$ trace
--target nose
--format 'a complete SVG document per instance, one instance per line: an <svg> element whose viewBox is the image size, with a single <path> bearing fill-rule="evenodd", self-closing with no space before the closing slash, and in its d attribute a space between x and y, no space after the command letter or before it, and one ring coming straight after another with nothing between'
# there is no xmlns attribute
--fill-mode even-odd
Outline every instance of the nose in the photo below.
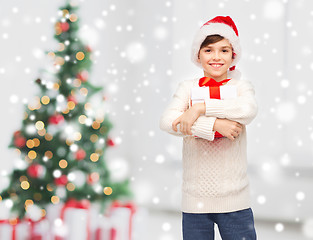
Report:
<svg viewBox="0 0 313 240"><path fill-rule="evenodd" d="M220 60L220 56L219 51L215 51L213 57L214 60Z"/></svg>

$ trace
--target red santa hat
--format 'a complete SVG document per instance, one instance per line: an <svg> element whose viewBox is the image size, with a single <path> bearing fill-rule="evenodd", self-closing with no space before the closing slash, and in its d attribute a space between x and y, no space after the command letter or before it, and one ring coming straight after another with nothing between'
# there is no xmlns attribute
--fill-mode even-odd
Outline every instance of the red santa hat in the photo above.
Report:
<svg viewBox="0 0 313 240"><path fill-rule="evenodd" d="M230 67L229 71L232 72L235 68L235 66L238 62L240 58L241 54L241 50L238 31L236 26L233 20L229 16L223 17L225 16L217 16L207 22L199 29L194 38L192 45L192 50L191 54L192 62L198 66L202 68L201 64L197 61L198 59L198 55L201 45L208 35L219 35L225 38L229 41L232 46L234 55L234 59Z"/></svg>

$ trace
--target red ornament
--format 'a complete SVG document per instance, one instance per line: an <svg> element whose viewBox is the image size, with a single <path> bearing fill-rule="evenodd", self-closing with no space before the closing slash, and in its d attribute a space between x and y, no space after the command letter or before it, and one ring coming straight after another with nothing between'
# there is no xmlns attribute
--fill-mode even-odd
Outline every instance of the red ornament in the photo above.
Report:
<svg viewBox="0 0 313 240"><path fill-rule="evenodd" d="M88 175L87 179L87 183L91 185L99 181L99 174L97 173L92 173Z"/></svg>
<svg viewBox="0 0 313 240"><path fill-rule="evenodd" d="M114 141L110 138L108 138L106 144L109 146L115 146L115 145Z"/></svg>
<svg viewBox="0 0 313 240"><path fill-rule="evenodd" d="M84 70L82 71L79 73L78 73L76 77L82 81L82 82L86 82L87 81L89 76L88 71Z"/></svg>
<svg viewBox="0 0 313 240"><path fill-rule="evenodd" d="M49 121L50 124L59 124L59 123L64 121L64 119L63 115L59 114L57 114L52 116L51 116L48 121Z"/></svg>
<svg viewBox="0 0 313 240"><path fill-rule="evenodd" d="M38 164L35 163L35 164L30 165L27 170L28 175L33 178L39 178L43 176L44 172L44 167L42 165Z"/></svg>
<svg viewBox="0 0 313 240"><path fill-rule="evenodd" d="M55 179L54 182L57 186L65 186L68 182L67 175L61 175L60 177Z"/></svg>
<svg viewBox="0 0 313 240"><path fill-rule="evenodd" d="M75 154L75 158L77 161L81 161L82 160L86 157L86 153L83 149L79 149Z"/></svg>
<svg viewBox="0 0 313 240"><path fill-rule="evenodd" d="M59 25L62 31L63 32L67 32L68 31L70 26L69 23L65 22L63 22L65 23L61 22L60 25Z"/></svg>
<svg viewBox="0 0 313 240"><path fill-rule="evenodd" d="M21 135L21 131L19 130L14 132L14 137L20 136Z"/></svg>
<svg viewBox="0 0 313 240"><path fill-rule="evenodd" d="M88 45L86 48L86 49L88 52L92 52L92 48Z"/></svg>
<svg viewBox="0 0 313 240"><path fill-rule="evenodd" d="M70 95L70 97L69 95L67 99L69 103L70 100L71 101L75 103L75 105L78 103L76 99L77 98L72 95Z"/></svg>
<svg viewBox="0 0 313 240"><path fill-rule="evenodd" d="M26 140L23 136L19 136L15 138L14 141L14 145L19 148L23 148L26 144Z"/></svg>

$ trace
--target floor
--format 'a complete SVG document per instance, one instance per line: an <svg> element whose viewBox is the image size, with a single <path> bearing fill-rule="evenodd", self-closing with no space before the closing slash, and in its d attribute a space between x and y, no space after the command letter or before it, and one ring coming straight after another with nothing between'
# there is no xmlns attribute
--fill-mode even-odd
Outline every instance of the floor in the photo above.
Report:
<svg viewBox="0 0 313 240"><path fill-rule="evenodd" d="M140 229L135 229L134 234L134 240L182 240L181 231L181 217L180 213L170 212L163 212L150 210L150 212L146 211L146 217L143 217ZM258 240L302 240L313 239L313 238L305 237L302 231L301 224L280 223L276 222L272 222L264 221L256 219L255 223L256 231L257 229ZM221 240L217 228L215 240Z"/></svg>

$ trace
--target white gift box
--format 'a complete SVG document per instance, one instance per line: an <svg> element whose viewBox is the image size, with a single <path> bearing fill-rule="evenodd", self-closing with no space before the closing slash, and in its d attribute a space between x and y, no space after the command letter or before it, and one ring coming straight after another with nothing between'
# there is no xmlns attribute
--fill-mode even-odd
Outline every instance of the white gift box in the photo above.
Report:
<svg viewBox="0 0 313 240"><path fill-rule="evenodd" d="M29 240L30 224L31 223L25 222L21 222L16 225L15 226L15 239L18 240ZM3 240L12 240L13 238L13 231L14 227L9 223L4 223L3 221L0 225L0 239Z"/></svg>
<svg viewBox="0 0 313 240"><path fill-rule="evenodd" d="M34 228L33 230L34 236L38 236L42 237L39 239L44 240L51 240L50 227L49 223L47 219L44 219L40 221L34 223Z"/></svg>
<svg viewBox="0 0 313 240"><path fill-rule="evenodd" d="M87 240L88 238L88 230L90 222L89 215L89 210L87 209L69 208L65 210L64 219L64 223L66 227L67 231L67 233L65 239L68 240Z"/></svg>
<svg viewBox="0 0 313 240"><path fill-rule="evenodd" d="M210 88L208 87L193 87L192 89L191 87L190 102L190 106L192 106L192 104L205 102L205 99L210 99ZM219 87L220 93L220 98L221 100L228 99L232 99L237 97L237 87L232 85L223 85Z"/></svg>
<svg viewBox="0 0 313 240"><path fill-rule="evenodd" d="M114 209L111 214L110 219L112 223L112 227L116 230L116 236L114 240L131 240L129 239L131 228L130 224L131 218L131 210L128 208L123 207L119 207Z"/></svg>
<svg viewBox="0 0 313 240"><path fill-rule="evenodd" d="M112 240L114 233L111 231L115 231L117 230L113 230L113 226L111 220L108 218L110 217L102 216L98 218L98 226L95 232L95 236L94 239L97 240Z"/></svg>
<svg viewBox="0 0 313 240"><path fill-rule="evenodd" d="M57 239L68 240L89 240L91 235L90 222L90 208L80 208L73 206L61 204L54 205L49 205L47 208L47 216L49 220L51 230L51 235L53 236L53 240Z"/></svg>

